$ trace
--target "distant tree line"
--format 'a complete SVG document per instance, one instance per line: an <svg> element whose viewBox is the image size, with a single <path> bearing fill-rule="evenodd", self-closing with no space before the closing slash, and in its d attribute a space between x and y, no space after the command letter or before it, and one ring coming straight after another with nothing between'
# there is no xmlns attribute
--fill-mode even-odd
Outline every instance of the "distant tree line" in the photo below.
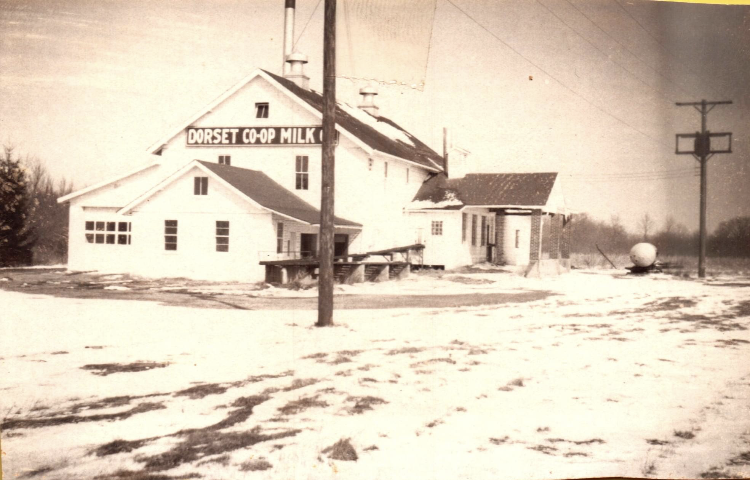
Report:
<svg viewBox="0 0 750 480"><path fill-rule="evenodd" d="M699 241L699 231L691 231L684 225L678 222L672 216L668 216L661 228L656 228L655 223L647 212L638 221L638 232L631 232L626 229L618 216L613 216L607 221L597 220L584 213L573 216L571 224L571 251L577 253L597 253L596 244L606 253L627 253L636 243L645 241L654 244L658 249L660 256L684 255L697 256ZM750 216L731 218L723 222L708 236L707 252L708 256L743 257L750 257Z"/></svg>
<svg viewBox="0 0 750 480"><path fill-rule="evenodd" d="M57 204L57 198L71 192L73 186L65 180L54 181L42 163L36 158L27 156L22 159L15 151L13 147L4 146L0 155L0 267L39 264L65 263L67 259L68 215L67 205Z"/></svg>

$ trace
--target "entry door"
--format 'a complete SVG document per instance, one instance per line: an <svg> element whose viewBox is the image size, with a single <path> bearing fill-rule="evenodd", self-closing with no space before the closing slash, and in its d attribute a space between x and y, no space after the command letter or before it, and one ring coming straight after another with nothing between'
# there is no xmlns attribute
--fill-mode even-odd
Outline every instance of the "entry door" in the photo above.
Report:
<svg viewBox="0 0 750 480"><path fill-rule="evenodd" d="M300 237L300 246L301 258L310 258L318 256L317 245L317 234L308 234L302 233Z"/></svg>
<svg viewBox="0 0 750 480"><path fill-rule="evenodd" d="M348 256L349 234L334 234L334 257Z"/></svg>

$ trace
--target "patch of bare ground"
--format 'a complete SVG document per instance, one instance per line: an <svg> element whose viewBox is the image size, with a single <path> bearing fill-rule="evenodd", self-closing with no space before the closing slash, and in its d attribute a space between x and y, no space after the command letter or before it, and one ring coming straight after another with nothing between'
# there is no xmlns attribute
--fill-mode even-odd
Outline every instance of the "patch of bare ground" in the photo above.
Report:
<svg viewBox="0 0 750 480"><path fill-rule="evenodd" d="M334 460L347 461L357 461L358 457L357 452L351 444L349 438L343 438L332 445L323 449L321 453L325 454L330 458Z"/></svg>
<svg viewBox="0 0 750 480"><path fill-rule="evenodd" d="M551 443L569 443L577 445L583 445L602 444L606 443L603 439L597 438L586 440L576 441L559 438L551 438L545 440Z"/></svg>
<svg viewBox="0 0 750 480"><path fill-rule="evenodd" d="M323 408L330 405L324 400L318 400L318 396L313 396L290 401L285 405L279 408L278 411L283 415L295 415L311 408Z"/></svg>
<svg viewBox="0 0 750 480"><path fill-rule="evenodd" d="M456 361L451 358L445 357L440 358L435 358L421 361L410 364L410 368L415 368L426 365L441 363L456 364Z"/></svg>
<svg viewBox="0 0 750 480"><path fill-rule="evenodd" d="M259 458L250 460L239 465L239 470L244 472L251 471L261 471L268 470L272 468L272 464L263 458Z"/></svg>
<svg viewBox="0 0 750 480"><path fill-rule="evenodd" d="M91 364L82 366L81 369L89 371L95 375L102 376L106 376L117 373L127 373L140 372L154 369L155 368L164 368L168 366L168 362L161 363L157 362L135 362L128 364L109 363L105 364Z"/></svg>
<svg viewBox="0 0 750 480"><path fill-rule="evenodd" d="M6 421L0 425L0 429L5 431L22 428L38 428L68 424L74 423L95 422L123 420L137 414L158 410L166 408L162 403L158 403L144 402L133 408L123 412L108 414L84 415L65 415L45 417L21 419L12 419Z"/></svg>
<svg viewBox="0 0 750 480"><path fill-rule="evenodd" d="M151 439L143 439L130 441L118 439L98 447L90 452L91 453L99 457L112 455L120 453L128 453L134 450L136 450L146 445Z"/></svg>
<svg viewBox="0 0 750 480"><path fill-rule="evenodd" d="M381 398L372 396L365 396L361 397L349 396L346 401L355 403L346 410L350 413L348 414L354 415L361 414L368 410L373 410L373 405L387 404L388 402Z"/></svg>
<svg viewBox="0 0 750 480"><path fill-rule="evenodd" d="M480 278L476 278L459 275L451 275L442 277L445 281L446 280L457 283L472 285L479 285L496 283L492 280Z"/></svg>
<svg viewBox="0 0 750 480"><path fill-rule="evenodd" d="M240 397L231 405L236 408L223 420L213 425L198 429L183 430L173 435L181 437L182 441L166 452L145 457L136 457L136 461L143 463L145 470L150 472L168 470L179 466L185 463L190 463L200 460L205 457L222 454L240 449L247 448L259 443L289 437L297 434L300 430L290 430L269 434L263 433L259 425L248 431L223 432L222 430L245 421L252 413L253 408L269 399L267 396Z"/></svg>
<svg viewBox="0 0 750 480"><path fill-rule="evenodd" d="M727 465L734 466L746 466L750 465L750 451L746 451L734 457L728 461Z"/></svg>
<svg viewBox="0 0 750 480"><path fill-rule="evenodd" d="M555 447L546 445L538 445L530 447L526 447L527 449L537 451L544 454L549 455L556 455L552 452L555 452L559 450Z"/></svg>
<svg viewBox="0 0 750 480"><path fill-rule="evenodd" d="M196 464L196 466L202 466L210 464L217 464L223 466L228 466L230 462L230 456L227 454L221 454L223 455L216 456L212 458L208 458L201 461Z"/></svg>
<svg viewBox="0 0 750 480"><path fill-rule="evenodd" d="M45 466L35 469L31 470L22 475L21 478L31 478L46 474L51 472L55 469L49 466Z"/></svg>
<svg viewBox="0 0 750 480"><path fill-rule="evenodd" d="M689 298L679 297L670 297L649 302L638 308L619 310L611 311L609 315L626 315L639 313L673 311L685 308L693 307L697 305L697 301Z"/></svg>
<svg viewBox="0 0 750 480"><path fill-rule="evenodd" d="M665 440L653 439L646 439L646 442L651 445L652 445L660 446L667 445L671 442Z"/></svg>
<svg viewBox="0 0 750 480"><path fill-rule="evenodd" d="M201 399L209 395L223 394L227 391L229 387L224 386L214 383L208 384L197 385L174 393L174 396L186 396L191 399Z"/></svg>
<svg viewBox="0 0 750 480"><path fill-rule="evenodd" d="M745 477L734 475L724 470L722 470L716 467L714 467L706 471L701 473L699 478L708 479L741 479Z"/></svg>
<svg viewBox="0 0 750 480"><path fill-rule="evenodd" d="M720 345L716 345L716 347L721 348L729 346L737 346L741 344L750 344L750 341L745 340L741 339L730 339L728 340L720 339L715 342Z"/></svg>
<svg viewBox="0 0 750 480"><path fill-rule="evenodd" d="M686 440L691 440L695 437L695 433L689 430L675 430L674 432L674 436Z"/></svg>
<svg viewBox="0 0 750 480"><path fill-rule="evenodd" d="M505 437L497 438L490 438L490 443L494 444L495 445L502 445L508 442L509 440L509 436L503 436Z"/></svg>
<svg viewBox="0 0 750 480"><path fill-rule="evenodd" d="M202 476L196 473L176 476L172 476L161 474L155 474L143 471L120 470L109 474L95 477L95 480L185 480L189 479L202 478Z"/></svg>
<svg viewBox="0 0 750 480"><path fill-rule="evenodd" d="M281 391L286 392L292 391L311 385L315 384L319 382L319 380L314 378L310 378L306 379L297 379L293 380L292 384L286 387L281 389Z"/></svg>
<svg viewBox="0 0 750 480"><path fill-rule="evenodd" d="M504 386L497 389L500 391L510 391L514 390L515 387L524 387L524 379L522 378L517 378L515 379L510 381Z"/></svg>
<svg viewBox="0 0 750 480"><path fill-rule="evenodd" d="M423 347L417 348L419 347L404 347L399 349L394 349L387 352L386 355L412 354L421 352L427 349Z"/></svg>

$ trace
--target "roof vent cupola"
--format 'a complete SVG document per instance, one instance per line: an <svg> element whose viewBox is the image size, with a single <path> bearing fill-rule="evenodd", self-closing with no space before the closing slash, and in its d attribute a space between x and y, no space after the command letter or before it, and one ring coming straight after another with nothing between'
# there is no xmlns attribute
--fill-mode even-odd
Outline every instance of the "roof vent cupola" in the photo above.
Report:
<svg viewBox="0 0 750 480"><path fill-rule="evenodd" d="M367 86L363 87L359 90L360 95L362 95L362 102L358 107L376 117L378 117L379 107L375 105L375 96L378 95L378 91L376 87L372 85Z"/></svg>
<svg viewBox="0 0 750 480"><path fill-rule="evenodd" d="M289 71L283 76L293 82L298 86L304 89L309 89L309 77L304 72L304 64L308 62L308 57L301 53L295 52L290 54L286 57L286 61L289 65Z"/></svg>

